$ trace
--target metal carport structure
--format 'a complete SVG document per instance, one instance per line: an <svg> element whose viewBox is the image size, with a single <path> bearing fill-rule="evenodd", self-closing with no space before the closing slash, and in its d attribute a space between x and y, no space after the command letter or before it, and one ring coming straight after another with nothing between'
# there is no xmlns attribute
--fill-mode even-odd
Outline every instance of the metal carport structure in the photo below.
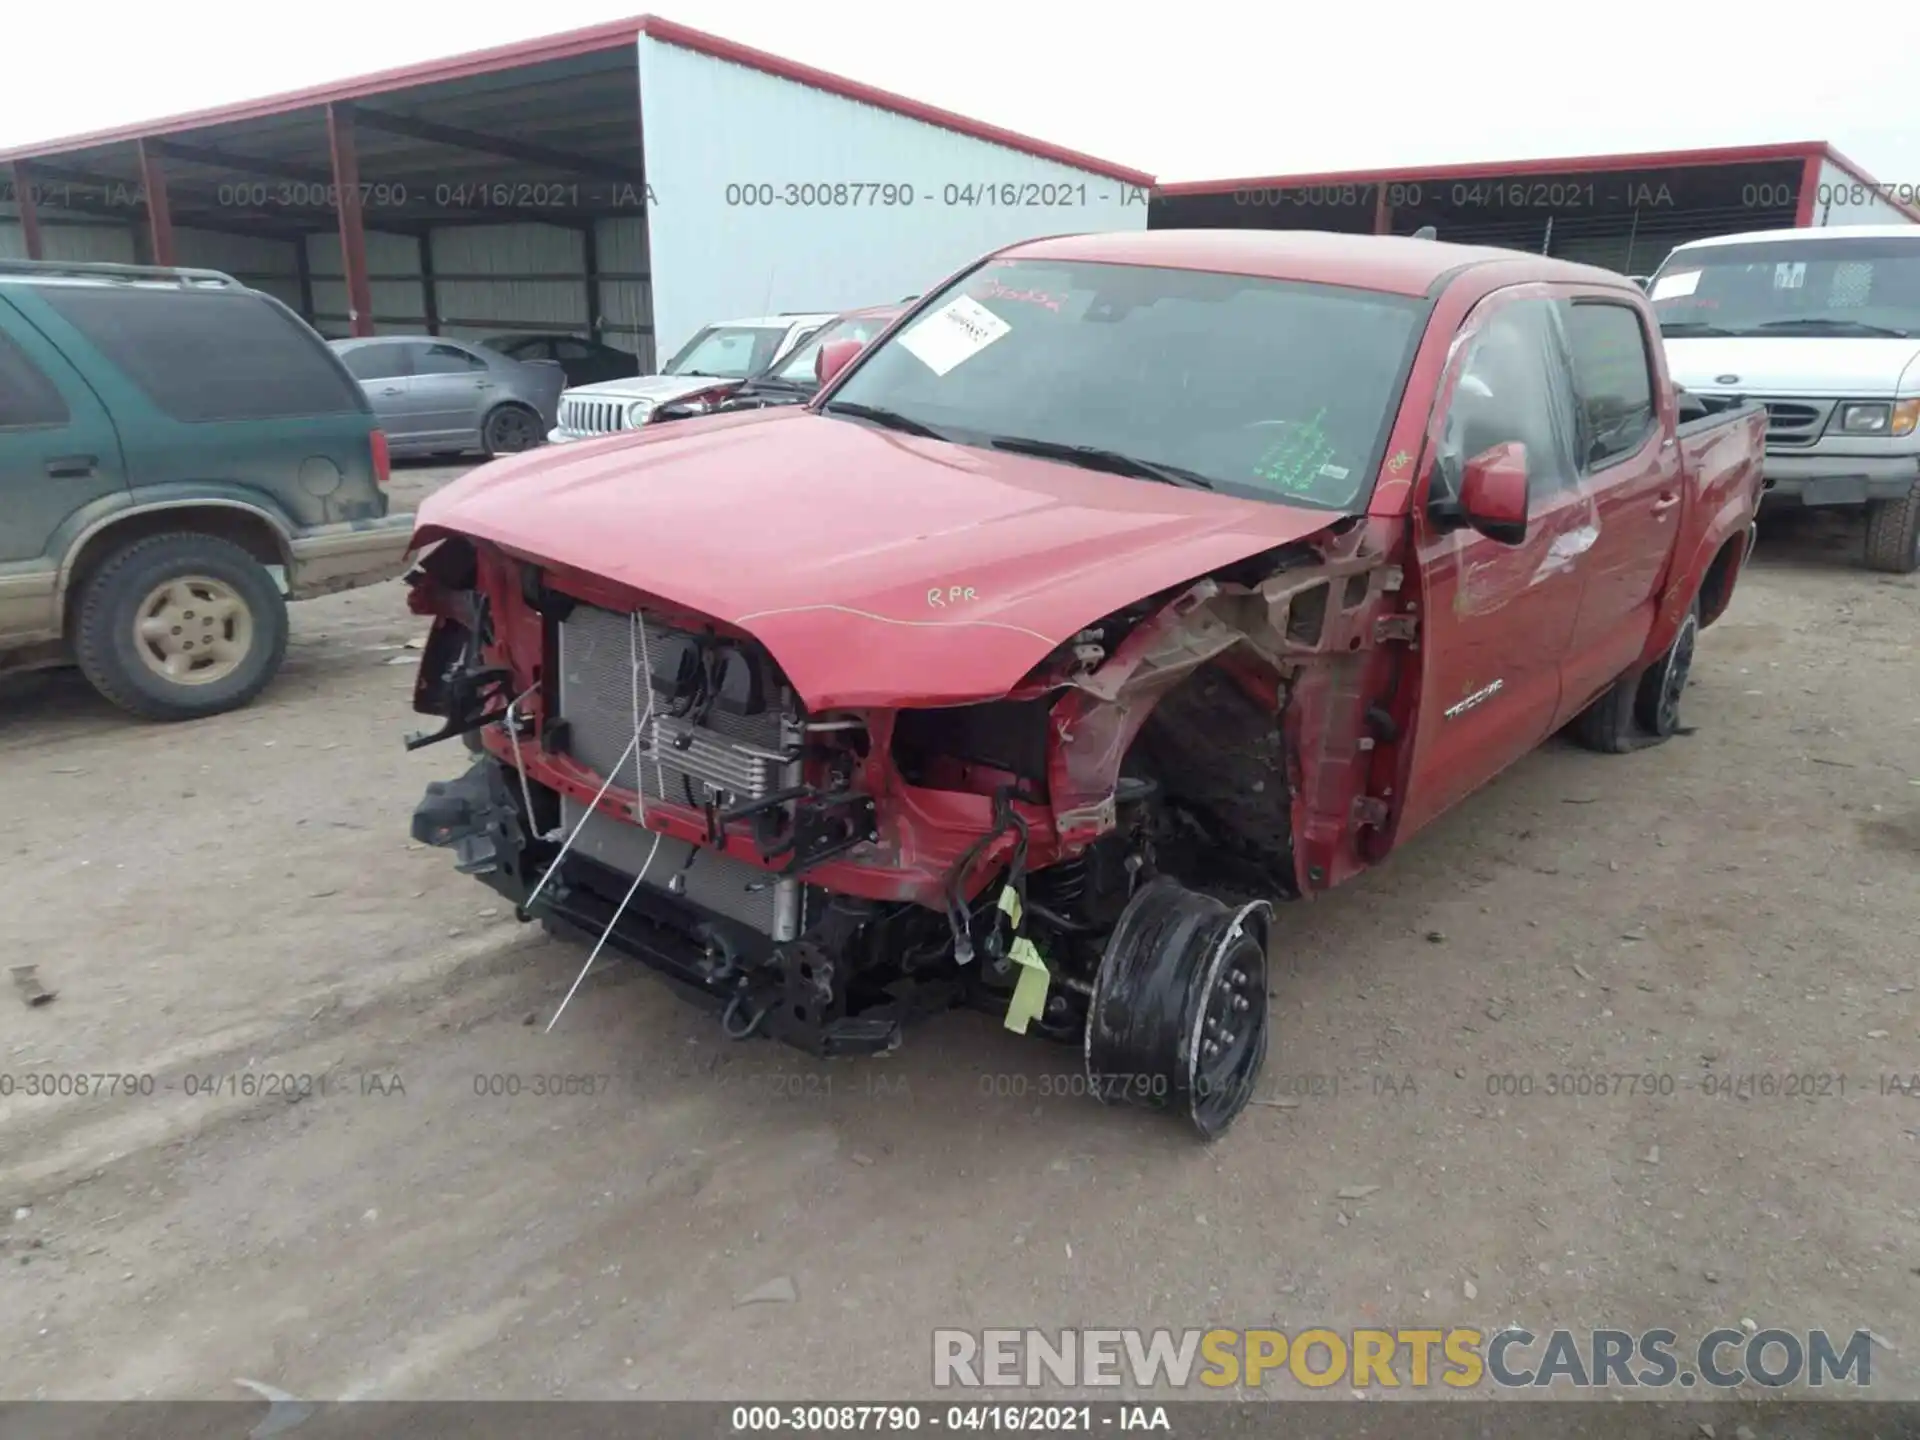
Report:
<svg viewBox="0 0 1920 1440"><path fill-rule="evenodd" d="M1344 232L1410 234L1431 225L1442 240L1516 248L1637 273L1650 273L1680 242L1733 232L1812 225L1920 222L1920 186L1882 186L1823 140L1784 144L1187 182L1158 186L1150 211L1150 228L1306 228Z"/></svg>
<svg viewBox="0 0 1920 1440"><path fill-rule="evenodd" d="M983 251L1041 229L1144 228L1151 176L956 115L656 17L640 17L239 104L0 152L13 180L0 207L0 256L214 266L278 295L327 334L430 333L474 337L517 329L591 334L652 361L656 349L727 313L841 308L898 299ZM966 202L955 184L988 180L1072 194L1068 214Z"/></svg>

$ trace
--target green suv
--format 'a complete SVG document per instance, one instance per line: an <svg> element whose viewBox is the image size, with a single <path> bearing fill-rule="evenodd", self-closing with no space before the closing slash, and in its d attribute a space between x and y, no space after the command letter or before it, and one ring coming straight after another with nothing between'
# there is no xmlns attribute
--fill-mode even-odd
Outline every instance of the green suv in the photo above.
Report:
<svg viewBox="0 0 1920 1440"><path fill-rule="evenodd" d="M104 697L144 719L177 720L218 713L249 703L278 671L288 642L286 602L387 579L403 569L413 516L388 513L386 444L361 389L317 334L281 302L215 271L0 260L0 672L75 662Z"/></svg>

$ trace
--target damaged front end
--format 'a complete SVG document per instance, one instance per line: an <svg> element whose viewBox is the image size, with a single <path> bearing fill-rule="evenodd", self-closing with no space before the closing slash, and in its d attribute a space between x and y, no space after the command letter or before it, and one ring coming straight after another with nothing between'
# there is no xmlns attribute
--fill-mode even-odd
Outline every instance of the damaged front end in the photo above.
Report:
<svg viewBox="0 0 1920 1440"><path fill-rule="evenodd" d="M412 830L549 928L602 940L718 1008L730 1037L772 1037L825 1057L887 1052L914 1018L962 1004L1083 1050L1092 1094L1183 1114L1204 1136L1219 1134L1247 1103L1266 1050L1269 902L1326 887L1366 863L1368 835L1390 824L1394 753L1410 697L1399 694L1400 579L1382 523L1361 517L1126 607L1069 637L1004 695L964 705L808 709L767 648L741 627L452 535L409 576L412 608L434 617L414 704L443 723L414 744L462 736L477 755L465 776L428 787Z"/></svg>

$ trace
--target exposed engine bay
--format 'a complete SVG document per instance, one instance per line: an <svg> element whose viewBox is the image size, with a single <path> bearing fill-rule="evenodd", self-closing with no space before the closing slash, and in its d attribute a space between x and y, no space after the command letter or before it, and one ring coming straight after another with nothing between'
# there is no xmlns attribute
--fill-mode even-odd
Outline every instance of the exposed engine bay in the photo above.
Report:
<svg viewBox="0 0 1920 1440"><path fill-rule="evenodd" d="M413 609L435 617L416 691L416 709L445 723L410 747L461 736L476 757L464 776L432 785L413 816L415 838L455 850L457 866L507 896L521 916L642 960L717 1009L730 1038L772 1037L826 1057L887 1052L914 1019L961 1004L991 1012L1013 1029L1081 1047L1094 1094L1178 1113L1211 1138L1246 1105L1267 1046L1267 946L1271 902L1327 886L1365 859L1351 852L1388 808L1350 814L1353 778L1394 774L1402 716L1387 653L1400 580L1358 520L1132 605L1074 634L1008 694L969 705L809 711L770 652L741 628L454 537L433 548L409 577ZM1341 706L1353 724L1324 723Z"/></svg>

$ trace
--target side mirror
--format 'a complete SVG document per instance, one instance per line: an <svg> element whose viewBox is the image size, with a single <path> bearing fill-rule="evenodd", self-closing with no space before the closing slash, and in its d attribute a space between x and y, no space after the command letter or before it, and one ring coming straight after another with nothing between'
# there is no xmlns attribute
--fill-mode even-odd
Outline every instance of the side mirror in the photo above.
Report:
<svg viewBox="0 0 1920 1440"><path fill-rule="evenodd" d="M1466 460L1460 481L1459 512L1470 527L1498 543L1513 546L1524 542L1528 527L1528 471L1525 445L1506 441Z"/></svg>
<svg viewBox="0 0 1920 1440"><path fill-rule="evenodd" d="M815 368L816 380L821 387L825 386L857 356L863 348L863 342L851 339L829 341L822 345L816 355Z"/></svg>
<svg viewBox="0 0 1920 1440"><path fill-rule="evenodd" d="M1644 292L1648 291L1651 284L1652 277L1647 275L1631 275L1627 278Z"/></svg>

